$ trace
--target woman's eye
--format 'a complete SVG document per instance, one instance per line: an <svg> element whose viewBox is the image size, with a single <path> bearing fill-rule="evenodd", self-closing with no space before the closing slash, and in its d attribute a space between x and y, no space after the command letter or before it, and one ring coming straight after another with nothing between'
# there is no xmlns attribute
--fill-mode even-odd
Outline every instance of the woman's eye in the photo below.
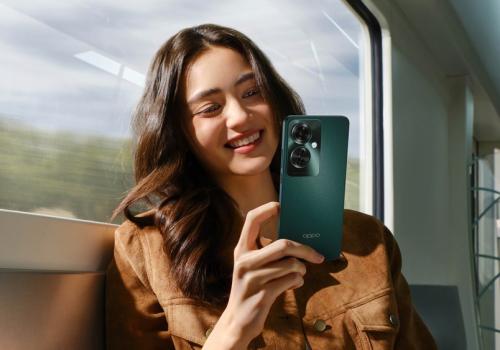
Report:
<svg viewBox="0 0 500 350"><path fill-rule="evenodd" d="M257 88L253 88L251 89L245 93L244 98L246 97L250 97L256 95L260 93L260 90Z"/></svg>
<svg viewBox="0 0 500 350"><path fill-rule="evenodd" d="M212 105L208 108L201 111L200 113L205 114L213 113L214 112L218 110L220 106L217 104L213 104L215 105Z"/></svg>

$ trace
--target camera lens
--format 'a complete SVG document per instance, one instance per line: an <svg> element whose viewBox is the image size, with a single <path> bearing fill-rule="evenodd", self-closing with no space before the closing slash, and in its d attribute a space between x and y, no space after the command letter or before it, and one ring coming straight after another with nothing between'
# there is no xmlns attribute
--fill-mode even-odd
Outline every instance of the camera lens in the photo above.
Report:
<svg viewBox="0 0 500 350"><path fill-rule="evenodd" d="M307 142L311 137L312 133L311 128L305 123L299 123L293 126L291 134L294 141L299 144L303 144Z"/></svg>
<svg viewBox="0 0 500 350"><path fill-rule="evenodd" d="M302 147L298 147L293 150L290 156L290 161L293 166L297 168L302 168L306 167L306 166L309 161L311 156L309 151L304 147L300 146Z"/></svg>

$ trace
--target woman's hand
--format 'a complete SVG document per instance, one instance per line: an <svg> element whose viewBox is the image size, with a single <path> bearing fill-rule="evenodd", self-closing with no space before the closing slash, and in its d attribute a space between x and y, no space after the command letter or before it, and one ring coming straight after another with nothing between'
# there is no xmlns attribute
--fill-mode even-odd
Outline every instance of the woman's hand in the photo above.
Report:
<svg viewBox="0 0 500 350"><path fill-rule="evenodd" d="M279 202L269 202L248 212L243 227L240 237L234 251L234 266L231 290L228 304L205 344L204 349L208 349L215 345L222 350L221 343L225 344L224 348L246 349L251 340L261 333L271 307L277 297L286 290L299 287L304 283L303 277L306 272L305 264L297 259L302 259L315 263L321 263L324 258L312 248L288 239L279 239L260 249L257 248L256 243L262 223L279 214Z"/></svg>

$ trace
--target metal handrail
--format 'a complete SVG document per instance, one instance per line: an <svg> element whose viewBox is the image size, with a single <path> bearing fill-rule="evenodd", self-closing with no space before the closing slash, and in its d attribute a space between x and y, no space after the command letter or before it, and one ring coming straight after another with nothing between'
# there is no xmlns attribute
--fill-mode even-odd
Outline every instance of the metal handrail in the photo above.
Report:
<svg viewBox="0 0 500 350"><path fill-rule="evenodd" d="M491 193L494 195L499 195L498 197L494 199L491 203L487 205L485 209L475 218L473 218L472 229L472 235L475 242L476 237L476 231L478 227L479 221L491 210L495 208L498 203L500 203L500 195L500 191L494 189L482 187L472 187L470 192L477 192L482 191ZM485 293L495 282L496 280L500 278L500 273L498 273L487 284L486 283L480 291L479 288L479 281L476 275L476 284L477 302L479 308L479 300ZM476 245L474 255L476 258L480 258L496 260L500 261L500 257L492 255L485 254L481 254L477 251L478 247ZM479 324L478 327L483 330L500 333L500 329L489 326ZM469 166L476 163L481 158L474 156L472 161ZM478 263L477 259L474 259L475 269L477 275L478 272Z"/></svg>
<svg viewBox="0 0 500 350"><path fill-rule="evenodd" d="M491 279L483 288L478 294L479 298L483 295L486 291L495 281L497 279L500 277L500 273L499 273Z"/></svg>
<svg viewBox="0 0 500 350"><path fill-rule="evenodd" d="M489 259L500 260L500 257L494 256L483 254L475 254L476 257L489 258Z"/></svg>
<svg viewBox="0 0 500 350"><path fill-rule="evenodd" d="M479 325L479 328L484 329L486 330L500 333L500 329L495 329L497 328L481 325Z"/></svg>

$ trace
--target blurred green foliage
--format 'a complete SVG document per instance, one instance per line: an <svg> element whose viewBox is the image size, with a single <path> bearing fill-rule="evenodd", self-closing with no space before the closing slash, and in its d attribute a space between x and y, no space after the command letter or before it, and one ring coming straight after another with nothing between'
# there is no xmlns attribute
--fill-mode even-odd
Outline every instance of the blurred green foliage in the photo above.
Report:
<svg viewBox="0 0 500 350"><path fill-rule="evenodd" d="M108 222L113 210L133 185L132 164L132 141L128 139L118 139L99 136L91 136L59 131L51 132L33 128L10 120L0 119L0 145L2 152L0 159L0 208L30 212L36 212L103 222ZM359 210L359 160L349 159L347 169L347 177L345 203L346 208ZM121 223L123 216L119 216L112 223Z"/></svg>
<svg viewBox="0 0 500 350"><path fill-rule="evenodd" d="M0 208L30 212L42 212L88 220L108 222L113 210L133 184L132 167L131 140L82 135L66 132L52 132L35 129L17 122L0 119L0 146L3 152L0 158ZM120 222L122 218L116 218L114 223Z"/></svg>

